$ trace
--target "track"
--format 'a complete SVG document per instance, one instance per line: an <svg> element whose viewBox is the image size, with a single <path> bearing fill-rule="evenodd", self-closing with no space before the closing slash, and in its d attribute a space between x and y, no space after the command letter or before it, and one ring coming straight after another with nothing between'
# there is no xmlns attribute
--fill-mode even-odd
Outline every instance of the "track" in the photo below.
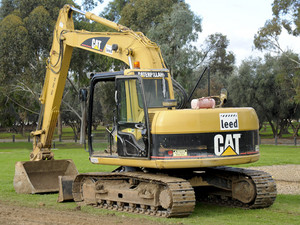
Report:
<svg viewBox="0 0 300 225"><path fill-rule="evenodd" d="M253 200L245 203L234 198L223 192L213 192L207 191L204 196L202 192L201 194L201 189L196 190L196 195L198 200L202 202L206 202L215 204L220 205L250 209L265 208L271 206L274 202L276 198L277 192L275 181L273 179L268 173L261 171L245 169L226 167L218 167L216 168L211 168L207 169L207 172L216 176L226 176L228 180L233 180L239 177L243 177L253 182L254 194Z"/></svg>
<svg viewBox="0 0 300 225"><path fill-rule="evenodd" d="M244 208L248 209L265 208L271 206L275 200L277 194L275 182L269 174L263 171L226 167L216 167L214 168L205 168L205 173L200 174L202 180L210 184L193 188L187 179L182 176L182 178L161 174L138 172L93 173L80 174L76 178L73 185L73 195L74 199L78 204L89 205L100 208L143 214L161 217L184 217L188 216L193 212L195 205L195 194L198 201L211 203L219 205Z"/></svg>
<svg viewBox="0 0 300 225"><path fill-rule="evenodd" d="M195 204L195 197L193 188L188 181L180 178L171 177L167 175L153 174L148 174L141 172L125 172L123 173L93 173L81 174L76 177L73 186L73 196L75 201L82 204L91 205L95 207L117 210L162 217L184 217L188 216L193 212Z"/></svg>

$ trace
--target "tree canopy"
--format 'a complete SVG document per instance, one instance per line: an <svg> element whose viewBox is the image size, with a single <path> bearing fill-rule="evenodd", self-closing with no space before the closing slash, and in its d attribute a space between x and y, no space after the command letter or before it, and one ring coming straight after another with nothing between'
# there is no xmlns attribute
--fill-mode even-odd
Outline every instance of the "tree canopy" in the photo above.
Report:
<svg viewBox="0 0 300 225"><path fill-rule="evenodd" d="M266 21L264 27L260 28L257 33L254 37L254 44L257 49L262 50L274 51L278 53L285 54L287 51L283 49L280 45L279 39L281 34L282 34L283 30L287 31L290 35L297 37L300 35L300 0L273 0L272 6L273 18ZM291 80L295 83L293 85L295 88L295 98L298 103L300 102L300 78L298 74ZM286 58L287 56L292 63L289 66L299 68L300 66L300 60L293 57L289 57L289 54L286 54Z"/></svg>
<svg viewBox="0 0 300 225"><path fill-rule="evenodd" d="M202 18L194 13L188 4L181 0L112 0L101 14L105 18L129 27L134 30L143 32L149 39L155 42L160 46L165 63L174 78L189 92L205 67L210 67L211 79L211 87L213 95L218 94L221 88L229 88L231 103L237 106L252 106L257 110L261 121L269 121L273 128L274 134L280 134L284 127L294 118L299 117L297 108L300 101L300 95L299 56L294 52L281 50L279 55L266 55L264 59L249 59L244 61L238 69L235 65L235 54L227 49L230 42L227 36L220 33L210 34L203 43L199 44L198 39L202 29ZM83 0L80 6L71 0L63 0L59 1L51 0L2 0L0 10L0 127L12 127L16 125L33 124L37 120L39 109L39 97L42 87L45 74L46 62L51 46L54 26L56 22L59 10L65 4L71 4L78 8L90 11L98 4L102 4L104 0ZM69 70L68 77L61 108L61 118L74 129L76 136L83 128L78 125L84 120L82 105L78 98L79 89L88 87L87 72L95 71L99 72L124 69L128 66L119 61L79 49L74 49ZM259 30L254 40L256 48L263 50L270 50L279 49L278 38L284 28L291 35L298 36L300 31L299 14L299 1L279 0L273 0L273 18L267 21L264 27ZM113 87L109 86L103 86L103 98L99 100L99 117L96 122L107 123L113 112ZM80 15L74 14L75 29L91 31L112 31L99 24L89 21ZM203 79L196 92L197 97L206 96L207 79Z"/></svg>
<svg viewBox="0 0 300 225"><path fill-rule="evenodd" d="M300 5L300 0L273 0L272 6L273 18L266 21L264 26L258 30L257 34L255 34L254 39L254 44L257 49L262 50L266 50L284 52L285 50L281 47L279 42L279 38L283 31L284 30L288 32L288 34L295 36L300 36L300 13L299 9Z"/></svg>
<svg viewBox="0 0 300 225"><path fill-rule="evenodd" d="M292 81L293 77L299 74L299 71L294 68L289 66L289 59L286 55L274 56L268 54L262 59L249 59L244 61L240 67L237 75L232 77L230 81L230 96L233 101L234 105L245 106L251 106L256 109L261 123L267 121L271 126L274 136L281 136L286 129L290 124L292 119L298 118L300 115L299 107L300 105L296 103L294 98L295 94L294 84ZM292 52L287 52L288 55L298 60L298 56Z"/></svg>

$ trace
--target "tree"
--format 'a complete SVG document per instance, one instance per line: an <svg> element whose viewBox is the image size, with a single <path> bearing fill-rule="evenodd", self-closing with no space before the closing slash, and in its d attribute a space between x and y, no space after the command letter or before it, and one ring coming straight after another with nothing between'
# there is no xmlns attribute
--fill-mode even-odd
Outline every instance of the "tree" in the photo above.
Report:
<svg viewBox="0 0 300 225"><path fill-rule="evenodd" d="M187 86L190 80L189 76L195 68L195 66L199 60L200 54L199 50L195 46L191 44L196 41L198 37L198 33L201 32L201 19L197 16L190 10L189 6L182 2L173 5L172 10L170 14L166 14L162 17L162 21L156 26L152 26L147 33L147 36L152 40L159 44L166 64L172 75L175 79Z"/></svg>
<svg viewBox="0 0 300 225"><path fill-rule="evenodd" d="M254 41L256 48L261 49L276 49L282 51L278 42L279 35L281 34L284 28L289 34L295 36L299 36L300 32L300 25L299 20L300 14L299 10L300 4L300 0L273 0L272 6L273 18L266 21L264 27L260 28L258 32L255 36Z"/></svg>
<svg viewBox="0 0 300 225"><path fill-rule="evenodd" d="M32 113L35 117L31 121L37 121L35 113L39 111L39 106L38 101L45 74L46 62L52 42L53 29L56 22L59 10L63 5L68 3L76 6L73 1L69 0L59 1L51 0L47 1L41 0L3 0L0 9L0 67L1 97L6 101L10 101L16 108L15 112L20 115L14 120L18 119L28 121ZM79 66L85 61L82 56L78 57L75 56L71 73L70 80L78 81L78 88L87 85L85 73L87 67ZM97 1L89 0L84 0L83 6L90 9L96 5ZM11 119L7 119L7 123L1 121L1 125L10 124ZM81 18L75 17L75 23ZM21 120L17 124L24 124ZM5 113L7 110L0 110Z"/></svg>
<svg viewBox="0 0 300 225"><path fill-rule="evenodd" d="M222 88L227 88L228 84L228 79L233 73L235 68L234 64L235 60L235 56L232 52L227 50L228 44L229 46L229 41L226 36L220 33L216 33L208 36L205 40L202 46L199 67L194 73L194 81L198 80L199 74L202 74L205 68L208 68L202 79L198 89L195 92L194 96L201 97L201 96L214 95L214 96L219 95ZM210 78L210 92L208 93L207 87L208 83L208 74Z"/></svg>
<svg viewBox="0 0 300 225"><path fill-rule="evenodd" d="M0 23L0 77L1 87L0 87L2 98L7 99L4 101L11 101L11 99L15 99L14 102L10 102L13 104L24 101L24 96L18 94L23 88L28 95L28 86L22 84L26 83L26 79L23 79L28 67L30 66L29 61L26 57L28 53L28 31L25 24L20 16L16 14L10 14L3 19ZM17 120L20 118L23 110L17 104L14 113L14 119ZM8 120L2 124L10 124L11 119L7 117L4 117ZM19 43L16 47L15 43ZM3 109L4 113L7 110ZM19 124L22 124L19 120ZM32 101L28 101L28 103Z"/></svg>
<svg viewBox="0 0 300 225"><path fill-rule="evenodd" d="M112 0L114 1L110 1L108 5L104 10L104 12L100 15L102 16L109 20L116 22L120 22L119 21L121 17L121 12L125 5L129 3L131 1L129 0Z"/></svg>
<svg viewBox="0 0 300 225"><path fill-rule="evenodd" d="M152 27L158 26L162 19L163 15L168 14L172 11L172 6L176 3L181 2L178 0L166 0L162 1L158 0L130 0L122 3L123 7L120 12L120 18L119 23L128 27L129 27L135 31L140 31L147 35L148 30Z"/></svg>
<svg viewBox="0 0 300 225"><path fill-rule="evenodd" d="M214 74L218 74L222 77L224 78L228 78L232 73L234 69L235 58L234 54L230 51L227 51L228 45L229 45L229 41L226 36L220 33L216 33L208 36L205 41L203 52L204 56L203 55L204 64L209 65L211 73Z"/></svg>
<svg viewBox="0 0 300 225"><path fill-rule="evenodd" d="M231 78L230 83L230 97L232 100L234 105L243 106L252 106L256 111L259 117L260 122L262 127L262 122L267 121L270 125L272 129L274 137L277 136L281 136L291 120L297 118L299 115L299 104L296 103L293 97L294 95L294 90L289 79L285 79L289 76L293 76L294 73L298 73L294 68L289 67L289 59L284 54L277 56L265 55L264 60L258 59L250 59L243 61L239 69L238 75Z"/></svg>
<svg viewBox="0 0 300 225"><path fill-rule="evenodd" d="M300 5L300 0L273 0L272 6L273 18L266 21L264 27L260 28L256 35L254 37L254 44L257 49L262 50L266 50L275 52L285 54L286 51L281 47L279 42L279 38L283 30L285 30L291 35L298 37L300 34L300 22L299 24L300 13L299 9ZM299 74L297 77L293 79L295 88L295 98L298 103L300 103L300 86L295 84L299 84L300 80ZM289 66L300 68L300 61L292 57L289 57L289 53L285 56L293 63Z"/></svg>
<svg viewBox="0 0 300 225"><path fill-rule="evenodd" d="M4 5L11 5L10 12L6 8L3 15L7 15L0 21L0 76L2 93L9 94L7 93L13 94L15 92L23 92L23 96L27 96L26 101L27 103L37 101L45 72L45 61L49 51L51 37L52 39L53 28L57 15L53 18L53 8L58 8L58 4L62 4L67 2L60 1L56 4L56 1L25 1L17 0L19 1L4 1L5 4L0 6L2 11ZM16 102L21 103L20 99L14 99ZM32 108L33 111L38 111L38 108ZM55 5L49 5L51 2ZM46 8L51 8L51 10L47 10ZM13 99L11 94L10 98Z"/></svg>
<svg viewBox="0 0 300 225"><path fill-rule="evenodd" d="M4 18L8 15L15 10L16 6L15 4L15 0L3 0L1 1L0 14L0 20L2 20Z"/></svg>
<svg viewBox="0 0 300 225"><path fill-rule="evenodd" d="M84 9L85 10L90 11L94 9L98 4L99 2L100 4L103 3L103 0L94 0L96 1L92 0L84 0L82 4L82 5Z"/></svg>
<svg viewBox="0 0 300 225"><path fill-rule="evenodd" d="M292 67L290 65L290 59L294 59L295 61L299 61L299 56L291 51L286 51L282 56L278 58L278 62L276 63L278 74L276 80L285 94L283 104L288 110L285 115L286 115L286 120L284 124L282 124L282 128L279 135L281 135L287 132L289 126L293 127L294 136L297 136L299 128L300 128L300 124L294 126L292 122L293 119L298 119L300 116L300 102L296 99L300 97L297 95L297 91L300 87L300 72L298 68ZM285 130L284 128L285 125Z"/></svg>
<svg viewBox="0 0 300 225"><path fill-rule="evenodd" d="M285 50L281 48L279 41L279 37L284 29L291 35L295 36L299 36L300 32L300 25L299 21L300 13L299 9L300 5L300 0L274 0L272 6L273 18L266 21L264 27L260 28L257 33L254 37L254 44L257 49L262 50L267 50L277 52L284 53ZM296 66L300 66L300 61L296 61L291 58L289 59L298 65Z"/></svg>

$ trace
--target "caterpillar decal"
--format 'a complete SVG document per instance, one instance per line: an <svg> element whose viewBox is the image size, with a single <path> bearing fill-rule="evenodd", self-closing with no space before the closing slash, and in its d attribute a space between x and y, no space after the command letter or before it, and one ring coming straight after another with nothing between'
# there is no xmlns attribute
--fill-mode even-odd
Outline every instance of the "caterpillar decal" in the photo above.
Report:
<svg viewBox="0 0 300 225"><path fill-rule="evenodd" d="M254 154L259 154L258 139L258 131L255 130L251 131L229 132L208 133L190 134L161 134L152 136L156 144L152 147L156 150L151 157L154 158L166 159L185 158L203 158L237 156L249 155ZM184 155L178 155L177 152L184 153Z"/></svg>
<svg viewBox="0 0 300 225"><path fill-rule="evenodd" d="M223 135L219 134L215 135L214 138L214 149L215 155L219 156L238 155L239 155L239 143L241 136L240 132L235 134L226 134L225 137Z"/></svg>
<svg viewBox="0 0 300 225"><path fill-rule="evenodd" d="M84 41L81 45L81 46L85 47L102 52L103 52L104 49L109 39L108 37L96 37L94 38L90 38Z"/></svg>

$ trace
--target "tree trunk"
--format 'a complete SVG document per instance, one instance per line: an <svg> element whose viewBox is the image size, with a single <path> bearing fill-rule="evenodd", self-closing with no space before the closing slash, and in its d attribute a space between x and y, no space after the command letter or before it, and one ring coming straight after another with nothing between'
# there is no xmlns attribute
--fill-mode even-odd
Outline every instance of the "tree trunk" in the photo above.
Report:
<svg viewBox="0 0 300 225"><path fill-rule="evenodd" d="M61 111L58 116L58 121L57 125L58 129L57 132L58 130L58 136L61 137L62 135L62 124Z"/></svg>
<svg viewBox="0 0 300 225"><path fill-rule="evenodd" d="M268 122L271 127L274 139L275 137L276 135L277 137L277 130L272 121L273 120L271 120L268 118L267 117Z"/></svg>
<svg viewBox="0 0 300 225"><path fill-rule="evenodd" d="M22 136L25 137L26 135L26 126L23 122L22 127Z"/></svg>
<svg viewBox="0 0 300 225"><path fill-rule="evenodd" d="M287 119L282 119L280 123L280 127L279 136L281 138L283 134L289 134L289 133L288 129L290 124L289 125L289 120Z"/></svg>
<svg viewBox="0 0 300 225"><path fill-rule="evenodd" d="M300 123L295 123L296 125L293 124L291 120L290 119L289 123L293 130L293 137L297 137L298 136L298 132L300 128Z"/></svg>

